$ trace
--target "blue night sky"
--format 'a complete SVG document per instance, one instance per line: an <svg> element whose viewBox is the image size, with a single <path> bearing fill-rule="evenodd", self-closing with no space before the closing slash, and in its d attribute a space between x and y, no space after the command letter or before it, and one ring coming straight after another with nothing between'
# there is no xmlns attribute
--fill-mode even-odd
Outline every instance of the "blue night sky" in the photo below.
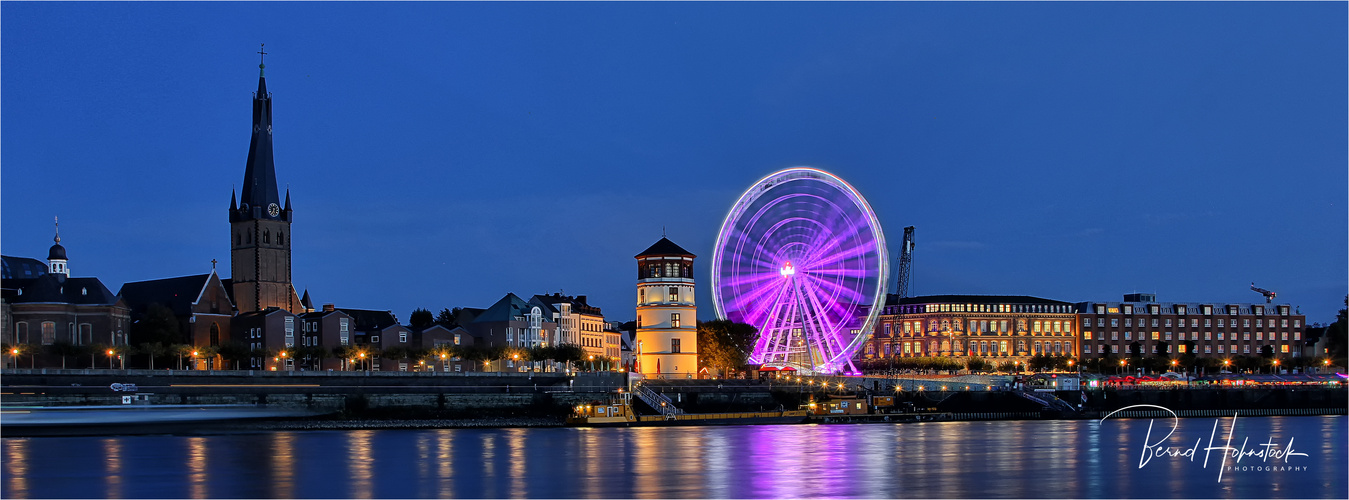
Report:
<svg viewBox="0 0 1349 500"><path fill-rule="evenodd" d="M56 215L75 276L97 276L115 292L125 282L209 272L212 258L228 277L228 193L242 181L250 136L251 92L257 88L258 43L266 43L268 88L274 96L276 176L295 204L293 281L320 303L394 311L403 321L413 308L486 307L508 292L585 294L614 321L634 318L635 255L666 233L699 257L699 318L714 316L707 280L714 239L725 213L748 185L773 171L802 164L829 170L856 186L876 211L894 251L907 224L917 226L912 290L918 294L1023 294L1068 301L1119 300L1124 292L1156 292L1160 301L1260 302L1249 282L1274 290L1316 322L1331 322L1345 297L1349 251L1346 3L161 3L6 3L0 4L0 218L4 255L45 258Z"/></svg>

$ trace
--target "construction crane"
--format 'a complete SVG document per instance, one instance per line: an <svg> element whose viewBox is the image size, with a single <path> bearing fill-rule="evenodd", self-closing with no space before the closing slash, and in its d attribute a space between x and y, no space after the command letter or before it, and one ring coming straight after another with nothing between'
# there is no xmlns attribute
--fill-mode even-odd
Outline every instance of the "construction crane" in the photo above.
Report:
<svg viewBox="0 0 1349 500"><path fill-rule="evenodd" d="M1272 302L1272 299L1277 296L1277 293L1272 291L1261 288L1254 286L1256 285L1252 281L1250 289L1257 292L1261 293L1265 298L1267 303Z"/></svg>
<svg viewBox="0 0 1349 500"><path fill-rule="evenodd" d="M898 268L898 274L896 294L898 298L905 298L909 296L909 289L912 264L912 258L914 243L914 226L909 226L904 228L904 233L901 248L900 262Z"/></svg>

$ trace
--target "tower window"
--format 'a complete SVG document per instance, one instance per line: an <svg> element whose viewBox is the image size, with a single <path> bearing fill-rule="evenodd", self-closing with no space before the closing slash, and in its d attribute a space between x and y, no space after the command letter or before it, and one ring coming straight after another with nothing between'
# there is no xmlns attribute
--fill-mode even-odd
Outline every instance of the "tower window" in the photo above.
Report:
<svg viewBox="0 0 1349 500"><path fill-rule="evenodd" d="M671 328L680 328L680 313L671 313Z"/></svg>
<svg viewBox="0 0 1349 500"><path fill-rule="evenodd" d="M672 302L679 302L679 287L669 287L668 291L669 301Z"/></svg>
<svg viewBox="0 0 1349 500"><path fill-rule="evenodd" d="M270 232L269 230L265 230L263 236L263 243L270 243Z"/></svg>
<svg viewBox="0 0 1349 500"><path fill-rule="evenodd" d="M279 245L284 245L284 235L282 232L278 232L277 243Z"/></svg>
<svg viewBox="0 0 1349 500"><path fill-rule="evenodd" d="M250 244L252 244L251 233L247 233L245 239L245 243Z"/></svg>
<svg viewBox="0 0 1349 500"><path fill-rule="evenodd" d="M671 353L681 353L681 339L676 338L671 340Z"/></svg>

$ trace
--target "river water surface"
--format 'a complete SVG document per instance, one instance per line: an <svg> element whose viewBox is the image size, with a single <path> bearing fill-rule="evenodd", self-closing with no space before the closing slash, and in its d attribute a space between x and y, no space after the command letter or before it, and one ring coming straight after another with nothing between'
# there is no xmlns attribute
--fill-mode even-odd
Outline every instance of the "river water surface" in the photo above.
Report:
<svg viewBox="0 0 1349 500"><path fill-rule="evenodd" d="M0 498L784 498L1347 498L1346 417L1182 418L1170 439L1162 441L1174 423L1169 419L1110 419L1103 421L1028 421L831 425L793 425L580 429L570 428L316 431L238 433L217 435L9 438L1 440L3 464ZM1243 454L1240 460L1208 447L1226 447L1229 430L1237 454L1274 450L1291 454L1278 458Z"/></svg>

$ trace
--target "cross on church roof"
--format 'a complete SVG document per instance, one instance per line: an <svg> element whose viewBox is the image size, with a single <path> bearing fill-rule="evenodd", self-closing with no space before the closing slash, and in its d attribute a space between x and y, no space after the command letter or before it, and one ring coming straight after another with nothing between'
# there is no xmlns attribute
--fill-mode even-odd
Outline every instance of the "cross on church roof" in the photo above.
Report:
<svg viewBox="0 0 1349 500"><path fill-rule="evenodd" d="M260 51L257 53L261 54L260 60L260 64L264 63L265 61L265 55L267 54L265 51L265 44L260 44Z"/></svg>

